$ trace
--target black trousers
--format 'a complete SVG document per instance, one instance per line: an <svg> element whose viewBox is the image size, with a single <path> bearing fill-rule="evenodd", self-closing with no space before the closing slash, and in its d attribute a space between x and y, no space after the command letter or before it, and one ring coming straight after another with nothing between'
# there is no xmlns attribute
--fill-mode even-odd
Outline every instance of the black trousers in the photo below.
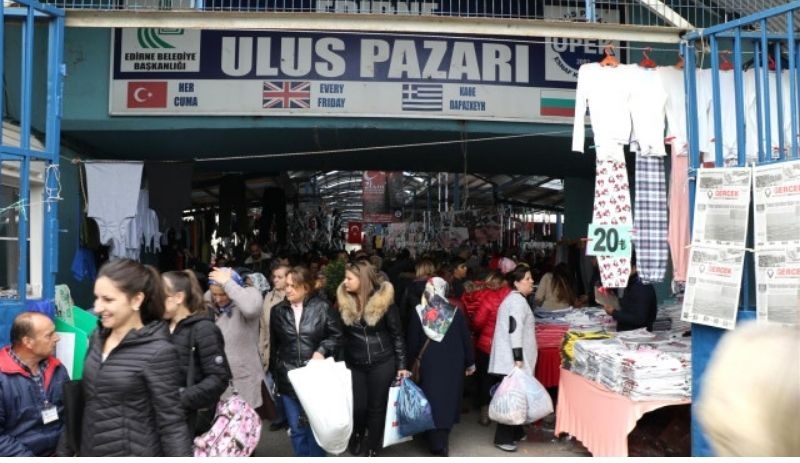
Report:
<svg viewBox="0 0 800 463"><path fill-rule="evenodd" d="M489 405L491 398L490 391L493 386L501 381L504 377L488 373L488 364L489 366L490 355L476 349L476 355L475 359L476 363L476 373L478 385L478 391L477 404L479 407Z"/></svg>
<svg viewBox="0 0 800 463"><path fill-rule="evenodd" d="M396 375L395 362L394 356L382 362L363 367L359 366L351 366L353 390L354 433L363 435L365 428L368 434L367 445L368 450L379 451L382 447L386 408L389 388Z"/></svg>
<svg viewBox="0 0 800 463"><path fill-rule="evenodd" d="M526 434L522 425L506 425L498 423L497 426L494 438L494 443L498 445L507 444L515 444Z"/></svg>

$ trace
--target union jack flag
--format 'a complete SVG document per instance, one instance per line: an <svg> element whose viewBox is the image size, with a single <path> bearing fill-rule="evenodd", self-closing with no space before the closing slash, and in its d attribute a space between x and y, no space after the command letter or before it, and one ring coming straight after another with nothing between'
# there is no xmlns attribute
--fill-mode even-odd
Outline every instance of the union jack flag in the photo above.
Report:
<svg viewBox="0 0 800 463"><path fill-rule="evenodd" d="M311 92L310 93L311 82L307 81L263 81L263 93L262 108L310 108Z"/></svg>

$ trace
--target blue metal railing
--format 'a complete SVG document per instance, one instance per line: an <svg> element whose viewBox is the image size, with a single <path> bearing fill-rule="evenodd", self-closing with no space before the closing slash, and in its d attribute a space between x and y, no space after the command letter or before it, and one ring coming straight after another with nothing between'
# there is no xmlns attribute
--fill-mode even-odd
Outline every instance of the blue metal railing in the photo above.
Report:
<svg viewBox="0 0 800 463"><path fill-rule="evenodd" d="M0 2L0 17L4 18L0 26L0 76L14 67L6 64L7 56L4 46L7 33L18 30L21 35L19 78L19 93L20 97L18 113L6 114L20 126L19 146L2 136L2 126L0 126L0 170L4 161L13 161L18 167L18 181L19 201L15 204L0 204L0 211L18 216L18 227L16 239L19 261L16 280L16 297L9 297L8 291L0 301L0 345L7 342L7 326L14 314L26 307L29 297L27 290L31 272L30 246L42 246L41 279L41 298L49 300L53 298L57 263L58 238L57 203L44 197L31 197L31 162L44 162L46 173L57 167L60 148L60 122L63 86L63 42L64 12L51 5L43 4L33 0L16 0L11 8ZM42 243L30 243L31 207L32 202L43 203ZM36 113L44 113L46 118L44 131L45 147L42 151L31 146L33 119ZM36 68L37 62L36 36L43 33L40 26L46 21L48 27L44 30L47 35L47 54L46 69L40 70ZM34 90L38 77L43 75L46 80L47 92L44 111L35 106ZM3 79L3 90L0 94L0 107L6 108L7 87L12 79ZM57 181L51 176L45 181L45 191L57 188L52 182Z"/></svg>
<svg viewBox="0 0 800 463"><path fill-rule="evenodd" d="M795 29L800 21L800 0L791 2L722 24L691 32L686 35L681 46L686 63L685 78L687 97L687 132L689 140L690 172L690 223L693 219L696 190L695 175L702 164L698 124L697 83L698 54L704 57L706 50L710 55L714 148L714 167L731 166L763 165L798 159L798 77L800 58ZM693 329L693 397L697 398L700 394L705 367L724 330L694 324ZM748 254L745 259L738 317L742 321L756 318L750 287L755 278L754 258ZM720 57L722 52L733 52L734 108L722 108ZM724 157L722 117L723 111L735 111L736 145L736 157L732 160ZM711 450L700 426L692 415L692 455L697 456L711 455ZM749 95L750 101L745 100L745 67L751 73ZM752 248L753 218L750 213L748 247ZM746 103L755 106L747 109Z"/></svg>

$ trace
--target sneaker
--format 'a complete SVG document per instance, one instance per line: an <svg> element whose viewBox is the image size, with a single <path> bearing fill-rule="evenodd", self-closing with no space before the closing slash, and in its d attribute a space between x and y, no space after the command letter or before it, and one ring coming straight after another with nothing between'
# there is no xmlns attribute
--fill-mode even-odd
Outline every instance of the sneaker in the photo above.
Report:
<svg viewBox="0 0 800 463"><path fill-rule="evenodd" d="M517 450L517 446L514 444L495 444L495 447L501 450L508 452L514 452Z"/></svg>

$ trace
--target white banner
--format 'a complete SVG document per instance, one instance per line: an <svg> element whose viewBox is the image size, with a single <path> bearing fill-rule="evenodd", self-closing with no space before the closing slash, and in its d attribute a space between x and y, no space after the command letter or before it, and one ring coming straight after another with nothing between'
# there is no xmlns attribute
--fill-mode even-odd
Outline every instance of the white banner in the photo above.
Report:
<svg viewBox="0 0 800 463"><path fill-rule="evenodd" d="M754 198L754 236L756 249L792 246L800 246L800 161L791 161L756 167L753 170Z"/></svg>
<svg viewBox="0 0 800 463"><path fill-rule="evenodd" d="M762 322L769 322L792 326L798 325L800 321L800 247L783 248L757 251L756 256L757 312L757 321Z"/></svg>
<svg viewBox="0 0 800 463"><path fill-rule="evenodd" d="M700 169L698 173L692 238L693 244L704 244L744 248L746 242L749 214L750 191L752 172L750 168L716 168L712 169Z"/></svg>
<svg viewBox="0 0 800 463"><path fill-rule="evenodd" d="M693 245L691 250L681 319L688 322L728 329L734 328L737 316L745 249L716 248Z"/></svg>

